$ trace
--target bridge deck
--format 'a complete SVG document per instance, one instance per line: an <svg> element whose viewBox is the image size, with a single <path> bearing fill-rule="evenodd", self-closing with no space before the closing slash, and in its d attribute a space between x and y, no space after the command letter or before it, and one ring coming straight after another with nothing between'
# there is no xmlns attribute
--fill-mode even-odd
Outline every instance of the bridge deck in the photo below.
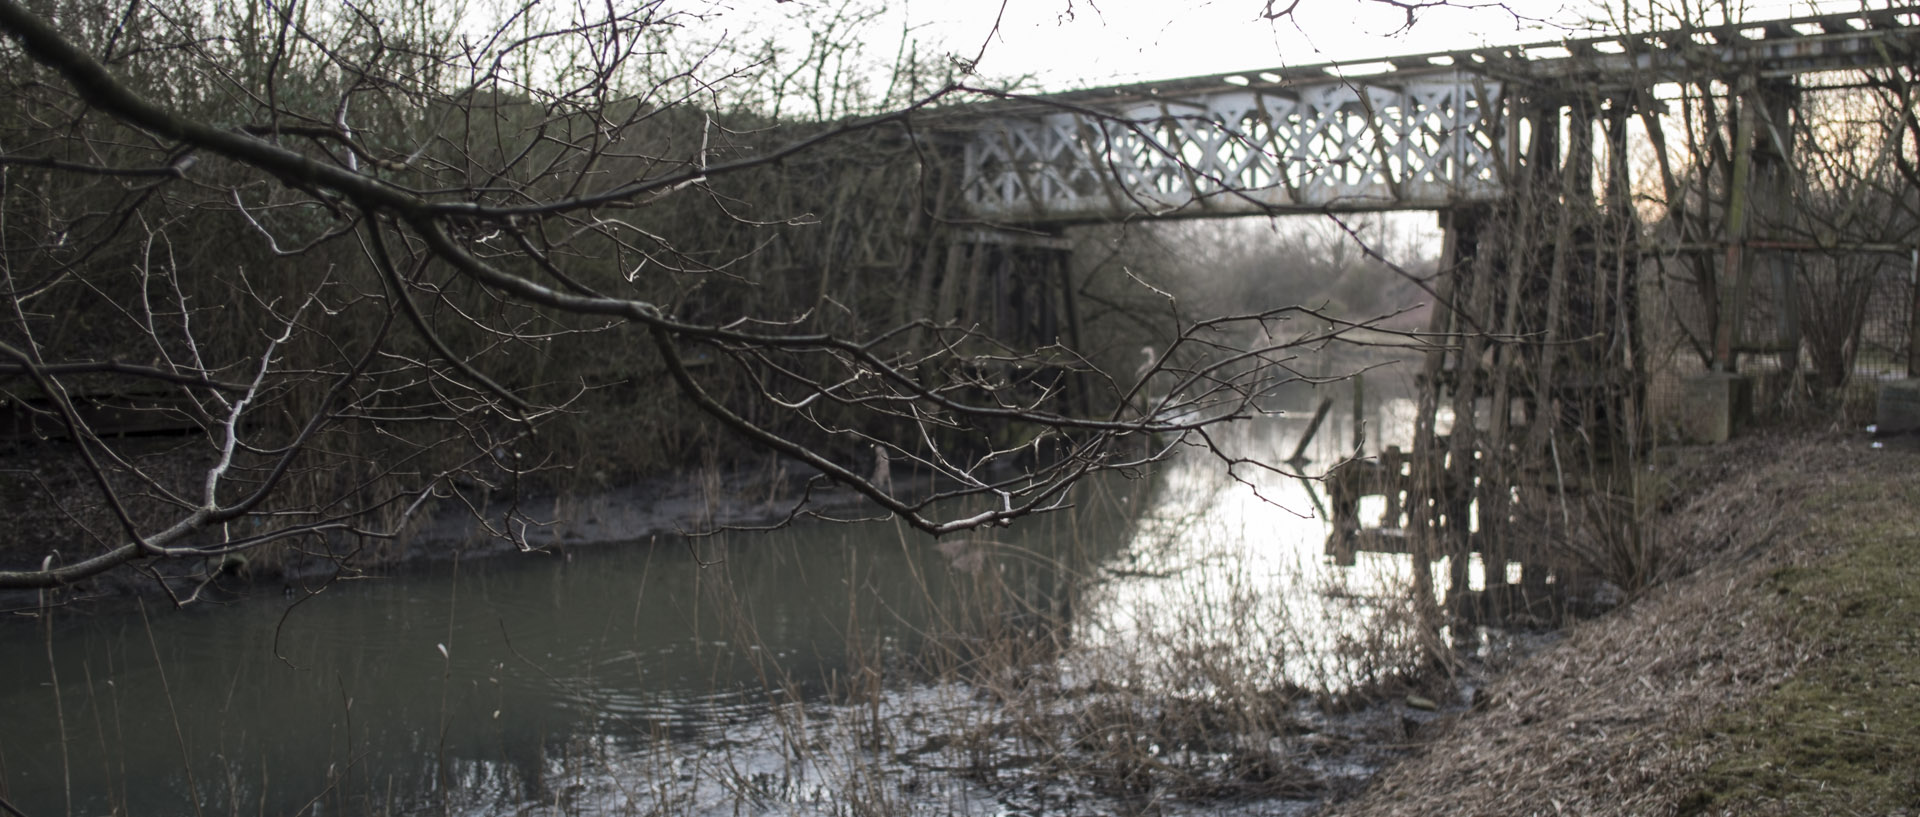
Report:
<svg viewBox="0 0 1920 817"><path fill-rule="evenodd" d="M941 126L965 139L964 200L976 217L1034 224L1116 220L1131 217L1194 217L1254 213L1436 209L1503 195L1526 148L1528 104L1570 94L1627 95L1664 82L1746 74L1763 77L1913 64L1920 47L1920 6L1738 24L1227 74L1059 93L970 107L947 117Z"/></svg>

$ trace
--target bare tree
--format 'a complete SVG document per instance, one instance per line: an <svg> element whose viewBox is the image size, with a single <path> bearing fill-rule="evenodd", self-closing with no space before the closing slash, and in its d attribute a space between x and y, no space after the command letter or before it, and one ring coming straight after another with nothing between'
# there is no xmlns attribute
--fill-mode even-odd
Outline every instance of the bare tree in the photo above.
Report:
<svg viewBox="0 0 1920 817"><path fill-rule="evenodd" d="M1702 34L1693 41L1673 39L1674 56L1694 69L1687 81L1654 86L1659 97L1636 106L1635 116L1649 136L1650 183L1641 195L1642 210L1655 219L1660 285L1681 344L1706 367L1734 368L1742 352L1773 354L1786 371L1798 369L1803 348L1811 358L1815 391L1825 391L1845 380L1872 280L1912 229L1914 206L1909 184L1897 183L1912 154L1912 68L1898 64L1790 78L1714 70L1712 37ZM1609 25L1625 30L1690 29L1721 31L1746 22L1746 7L1736 3L1682 5L1621 3L1608 9Z"/></svg>
<svg viewBox="0 0 1920 817"><path fill-rule="evenodd" d="M923 114L965 97L955 78L916 67L879 94L847 91L843 21L827 20L799 68L778 59L731 65L672 33L689 21L658 1L594 13L527 2L481 27L436 4L128 4L124 9L0 0L9 106L0 116L0 235L7 312L0 335L0 369L17 425L71 454L106 523L86 525L84 538L17 555L0 588L59 587L124 566L212 569L270 544L338 559L394 539L431 502L476 502L475 494L612 453L687 448L705 433L692 414L854 491L911 526L936 535L1057 509L1084 475L1151 462L1213 425L1261 414L1263 391L1291 374L1284 350L1348 333L1359 324L1315 315L1310 328L1244 345L1231 325L1314 315L1299 307L1172 323L1173 347L1138 377L1107 374L1056 337L997 337L976 323L902 308L901 284L932 262L954 218L939 143L924 138ZM797 126L730 103L724 89L737 80L778 97L799 82L818 106ZM130 419L191 431L164 444L115 435ZM524 547L527 517L511 512L481 520ZM876 453L934 480L906 481L872 467ZM786 517L816 512L808 489ZM958 512L950 499L989 498Z"/></svg>

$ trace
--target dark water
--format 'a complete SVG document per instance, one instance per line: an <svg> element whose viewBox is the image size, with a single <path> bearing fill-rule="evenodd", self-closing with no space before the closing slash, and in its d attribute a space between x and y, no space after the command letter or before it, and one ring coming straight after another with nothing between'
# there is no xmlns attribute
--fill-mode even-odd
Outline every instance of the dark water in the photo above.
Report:
<svg viewBox="0 0 1920 817"><path fill-rule="evenodd" d="M920 720L970 717L963 679L976 645L1045 627L1055 649L1034 660L1071 662L1084 675L1146 648L1189 649L1188 641L1246 656L1256 670L1344 683L1357 671L1333 656L1352 610L1324 602L1390 583L1398 566L1384 557L1344 572L1322 566L1323 527L1306 482L1264 473L1228 478L1209 457L1195 455L1142 479L1107 478L1080 489L1075 510L940 545L891 524L797 526L783 532L578 548L567 557L529 556L438 566L400 576L337 583L310 599L257 598L179 611L149 603L142 614L63 611L0 625L0 794L26 814L741 813L1006 813L1005 801L962 778L922 767L897 775ZM1275 460L1290 453L1306 422L1305 412L1242 430L1232 443ZM1350 429L1336 411L1313 450L1319 470L1351 449ZM1391 408L1372 408L1372 423L1391 425ZM893 768L885 782L872 779L871 764Z"/></svg>
<svg viewBox="0 0 1920 817"><path fill-rule="evenodd" d="M719 726L753 719L788 700L815 699L854 682L846 669L892 659L905 682L931 631L951 636L972 622L940 619L940 611L966 607L958 597L1006 584L1054 617L1063 617L1068 549L1117 551L1127 540L1127 518L1113 507L1125 496L1087 490L1091 507L1011 531L997 541L942 548L892 525L806 525L778 533L600 546L562 557L534 556L445 565L404 577L338 583L300 604L272 596L180 611L150 605L145 614L86 615L56 610L37 623L12 622L0 632L0 653L10 667L0 686L0 745L8 800L32 816L75 812L189 813L195 799L250 813L291 813L312 799L362 801L390 792L402 807L451 784L473 800L542 798L548 771L576 736L594 735L594 752L644 756L660 743L710 738Z"/></svg>

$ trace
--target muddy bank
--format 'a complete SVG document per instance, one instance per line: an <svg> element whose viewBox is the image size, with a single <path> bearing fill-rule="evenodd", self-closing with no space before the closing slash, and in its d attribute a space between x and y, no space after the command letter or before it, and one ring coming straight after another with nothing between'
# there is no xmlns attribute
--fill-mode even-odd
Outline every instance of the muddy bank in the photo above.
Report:
<svg viewBox="0 0 1920 817"><path fill-rule="evenodd" d="M1336 815L1553 814L1592 815L1894 813L1920 805L1920 757L1905 748L1920 727L1920 646L1912 637L1920 596L1920 455L1908 444L1876 448L1861 434L1750 438L1725 446L1679 452L1668 467L1686 495L1676 496L1658 526L1673 554L1693 572L1656 588L1613 614L1571 627L1566 638L1495 681L1475 709L1422 731L1420 745L1356 798L1327 810Z"/></svg>
<svg viewBox="0 0 1920 817"><path fill-rule="evenodd" d="M253 594L301 595L338 578L403 571L446 561L524 555L533 558L565 558L569 548L636 542L730 526L763 526L790 518L803 498L810 513L865 518L860 496L832 484L809 486L810 470L765 467L689 469L687 474L635 479L623 484L558 491L487 489L472 485L450 487L420 504L395 537L312 536L271 544L236 557L138 562L53 590L0 590L0 610L106 603L140 596L173 602L226 601ZM8 542L0 550L0 570L39 567L36 554L77 550L83 556L104 548L118 524L97 500L79 464L46 452L11 452L0 469L14 526Z"/></svg>
<svg viewBox="0 0 1920 817"><path fill-rule="evenodd" d="M1907 558L1920 546L1920 459L1910 451L1874 449L1861 437L1750 438L1725 447L1677 452L1664 465L1673 486L1659 529L1684 577L1658 587L1615 614L1577 626L1533 658L1483 678L1474 672L1381 684L1340 703L1300 697L1297 690L1248 688L1275 716L1257 745L1216 744L1238 711L1196 690L1122 689L1103 677L1062 679L1043 671L1053 663L1020 653L986 660L971 651L959 678L978 693L957 702L955 725L908 711L847 707L848 717L892 741L893 763L913 782L963 780L1019 795L1032 813L1307 813L1325 798L1353 797L1327 809L1336 814L1531 813L1890 813L1920 776L1887 748L1918 728L1911 617L1920 607ZM715 518L737 522L787 507L747 474L639 486L518 506L532 520L566 520L532 527L526 543L545 550L522 558L565 559L570 548L692 528ZM458 522L466 509L452 505L395 556L414 561L517 550ZM1017 637L964 641L977 647L1027 645ZM505 519L509 504L480 506L483 519ZM1024 709L1041 717L1001 718Z"/></svg>

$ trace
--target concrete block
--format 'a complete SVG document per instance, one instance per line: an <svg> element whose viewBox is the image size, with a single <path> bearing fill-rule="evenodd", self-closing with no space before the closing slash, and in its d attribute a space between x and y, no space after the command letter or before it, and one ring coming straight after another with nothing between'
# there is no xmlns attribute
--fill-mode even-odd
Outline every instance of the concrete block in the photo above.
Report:
<svg viewBox="0 0 1920 817"><path fill-rule="evenodd" d="M1883 382L1878 393L1876 419L1877 434L1886 435L1920 432L1920 377Z"/></svg>
<svg viewBox="0 0 1920 817"><path fill-rule="evenodd" d="M1753 379L1746 375L1726 373L1708 373L1685 381L1681 386L1682 396L1673 422L1682 443L1701 444L1725 442L1750 423L1753 404Z"/></svg>

